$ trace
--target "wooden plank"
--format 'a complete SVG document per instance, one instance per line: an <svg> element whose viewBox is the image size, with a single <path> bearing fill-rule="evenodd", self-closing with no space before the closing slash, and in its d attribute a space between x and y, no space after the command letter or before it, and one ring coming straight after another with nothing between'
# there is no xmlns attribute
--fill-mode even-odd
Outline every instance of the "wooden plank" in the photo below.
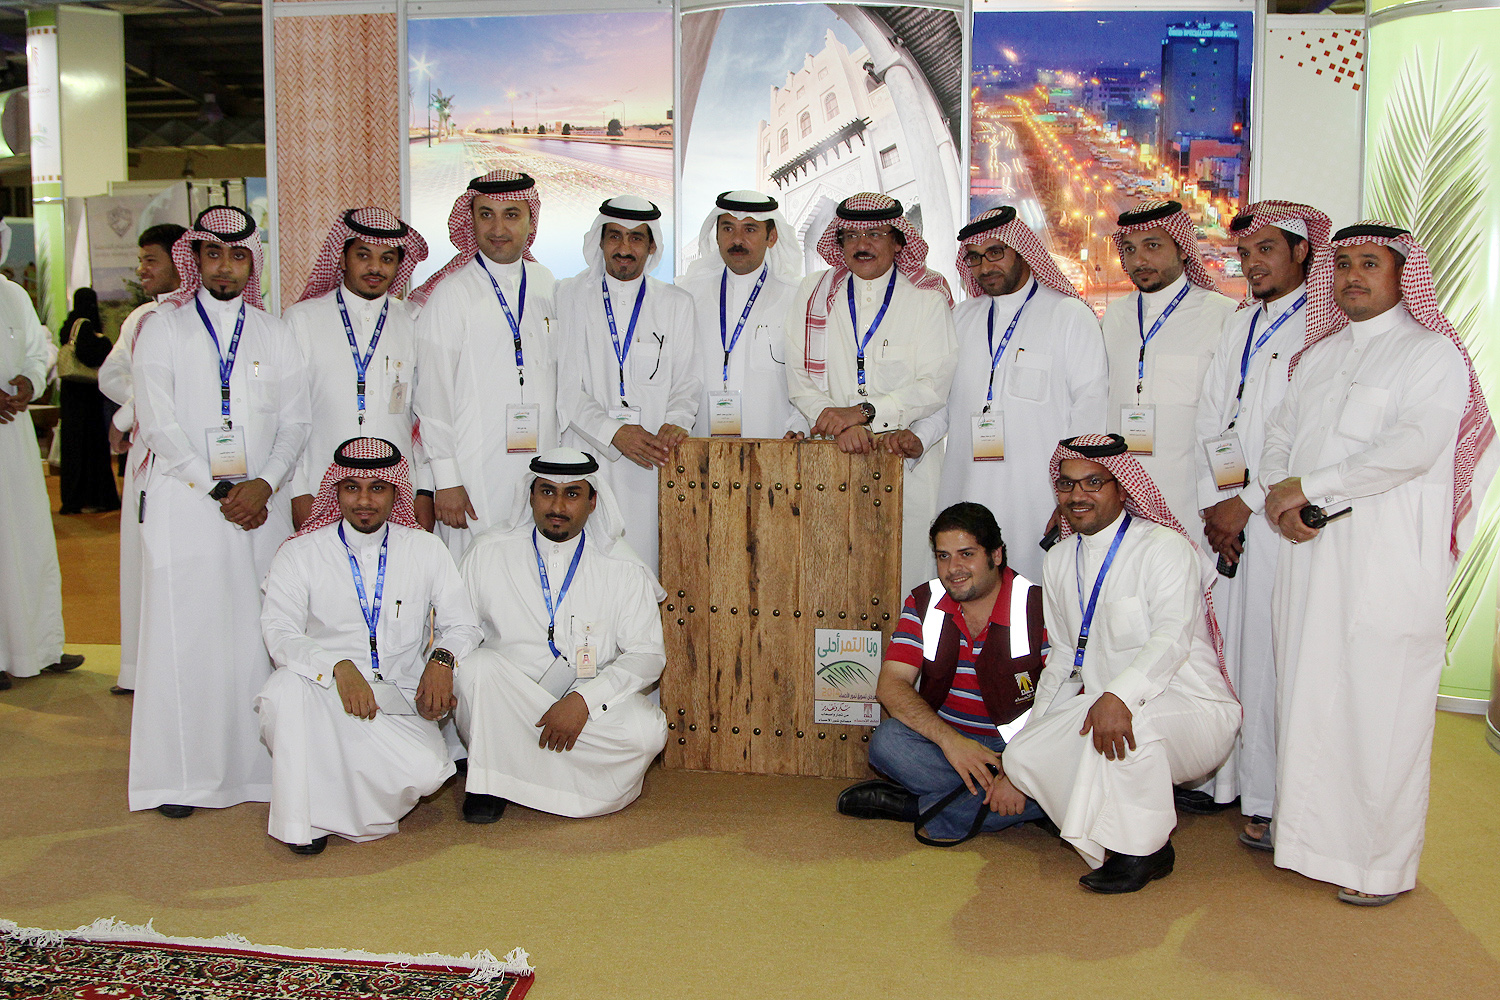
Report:
<svg viewBox="0 0 1500 1000"><path fill-rule="evenodd" d="M661 683L661 702L670 728L663 759L665 767L707 769L709 765L709 742L688 729L687 715L691 712L695 719L706 716L711 689L711 654L707 610L711 569L708 562L710 506L705 495L689 482L696 484L708 464L707 441L689 439L680 446L676 464L671 464L658 475L661 524L670 528L660 532L660 578L668 596L662 607L667 660Z"/></svg>
<svg viewBox="0 0 1500 1000"><path fill-rule="evenodd" d="M752 555L751 585L753 701L748 722L752 736L751 767L755 773L801 774L797 761L795 731L797 691L788 680L807 653L799 638L801 623L793 614L799 610L800 568L803 564L801 536L805 520L799 515L798 446L766 441L749 452L744 501L749 511Z"/></svg>
<svg viewBox="0 0 1500 1000"><path fill-rule="evenodd" d="M710 567L708 625L711 656L711 682L706 715L688 721L690 730L696 723L700 737L706 732L711 736L708 769L729 772L749 772L751 733L742 720L750 718L752 695L750 627L748 610L751 567L748 533L748 510L742 499L744 450L755 447L732 438L709 441L707 475L698 485L699 494L708 498L710 509L708 561Z"/></svg>
<svg viewBox="0 0 1500 1000"><path fill-rule="evenodd" d="M852 549L848 491L850 457L840 452L832 441L804 442L800 447L800 492L804 528L800 607L802 653L794 658L793 685L796 691L795 730L798 774L827 775L840 773L827 740L818 740L814 719L814 680L810 656L817 628L838 628L836 612L847 600Z"/></svg>

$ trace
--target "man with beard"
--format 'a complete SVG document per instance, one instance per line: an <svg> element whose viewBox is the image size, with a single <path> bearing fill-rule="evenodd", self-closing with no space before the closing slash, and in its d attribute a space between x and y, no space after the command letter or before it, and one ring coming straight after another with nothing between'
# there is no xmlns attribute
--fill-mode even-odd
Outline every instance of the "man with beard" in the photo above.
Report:
<svg viewBox="0 0 1500 1000"><path fill-rule="evenodd" d="M149 450L142 482L143 577L139 663L130 742L129 806L133 810L156 808L171 819L189 816L196 807L223 808L243 801L266 801L270 793L270 758L260 741L252 701L272 670L260 633L261 582L291 523L285 491L310 428L302 360L285 326L260 308L261 238L253 219L241 209L222 206L205 210L173 247L173 260L183 284L142 326L134 351L133 372L141 443Z"/></svg>

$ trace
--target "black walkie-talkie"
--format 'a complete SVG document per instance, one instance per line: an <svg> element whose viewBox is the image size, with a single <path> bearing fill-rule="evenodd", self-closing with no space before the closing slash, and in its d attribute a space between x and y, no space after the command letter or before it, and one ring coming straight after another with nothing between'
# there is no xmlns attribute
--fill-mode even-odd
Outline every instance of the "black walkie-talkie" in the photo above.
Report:
<svg viewBox="0 0 1500 1000"><path fill-rule="evenodd" d="M1217 562L1217 572L1221 575L1227 578L1233 578L1237 574L1238 562L1228 563L1224 555L1220 555ZM1242 530L1237 537L1242 546L1246 539L1245 533Z"/></svg>

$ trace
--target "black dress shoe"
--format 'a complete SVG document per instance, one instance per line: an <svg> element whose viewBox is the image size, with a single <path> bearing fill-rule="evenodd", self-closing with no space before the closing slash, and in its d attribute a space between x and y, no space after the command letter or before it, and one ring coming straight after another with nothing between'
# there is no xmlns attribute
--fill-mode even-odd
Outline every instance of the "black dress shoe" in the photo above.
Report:
<svg viewBox="0 0 1500 1000"><path fill-rule="evenodd" d="M1099 868L1081 877L1079 881L1082 886L1095 892L1109 894L1130 893L1144 888L1150 881L1164 877L1172 872L1176 854L1169 840L1161 849L1149 856L1135 856L1115 853Z"/></svg>
<svg viewBox="0 0 1500 1000"><path fill-rule="evenodd" d="M468 774L468 759L465 757L454 761L457 774L465 776Z"/></svg>
<svg viewBox="0 0 1500 1000"><path fill-rule="evenodd" d="M117 685L112 685L110 689L110 694L115 695L133 695L134 692L132 688L128 688Z"/></svg>
<svg viewBox="0 0 1500 1000"><path fill-rule="evenodd" d="M80 666L84 661L84 656L75 654L61 654L59 661L49 665L44 669L51 672L58 673L70 671Z"/></svg>
<svg viewBox="0 0 1500 1000"><path fill-rule="evenodd" d="M196 808L192 806L177 804L162 804L157 807L157 811L162 815L168 818L177 819L185 818L191 816Z"/></svg>
<svg viewBox="0 0 1500 1000"><path fill-rule="evenodd" d="M1179 811L1195 815L1213 815L1238 804L1238 797L1231 801L1222 803L1215 801L1212 795L1202 791L1179 788L1174 788L1174 802Z"/></svg>
<svg viewBox="0 0 1500 1000"><path fill-rule="evenodd" d="M836 808L840 814L863 819L885 819L913 823L919 818L918 797L900 785L879 779L865 781L849 787L839 795Z"/></svg>
<svg viewBox="0 0 1500 1000"><path fill-rule="evenodd" d="M12 686L12 681L10 675L4 671L0 671L0 691L9 690Z"/></svg>
<svg viewBox="0 0 1500 1000"><path fill-rule="evenodd" d="M462 808L462 817L467 823L488 824L498 821L502 817L509 800L496 796L477 793L466 793Z"/></svg>
<svg viewBox="0 0 1500 1000"><path fill-rule="evenodd" d="M316 855L322 853L326 847L328 842L328 836L324 835L307 844L300 845L294 844L287 845L290 851L295 854L302 855Z"/></svg>

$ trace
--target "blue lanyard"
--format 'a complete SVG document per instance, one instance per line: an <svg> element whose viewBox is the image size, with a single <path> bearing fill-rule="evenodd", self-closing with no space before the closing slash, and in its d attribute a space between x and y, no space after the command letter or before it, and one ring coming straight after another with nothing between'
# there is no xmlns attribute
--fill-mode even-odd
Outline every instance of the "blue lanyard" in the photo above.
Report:
<svg viewBox="0 0 1500 1000"><path fill-rule="evenodd" d="M729 270L725 268L721 277L719 304L719 315L721 334L721 345L724 351L723 372L722 378L724 386L728 386L729 365L731 354L739 339L755 302L767 278L769 267L764 265L745 305L732 338L727 335L727 282Z"/></svg>
<svg viewBox="0 0 1500 1000"><path fill-rule="evenodd" d="M625 395L625 387L623 367L628 357L638 319L644 299L646 288L646 281L644 275L633 308L622 351L606 278L601 278L601 287L603 291L604 306L614 350L618 361L619 381L619 391L622 405L628 405Z"/></svg>
<svg viewBox="0 0 1500 1000"><path fill-rule="evenodd" d="M1083 600L1083 586L1081 566L1083 538L1080 536L1075 554L1075 572L1080 610L1083 614L1078 641L1075 651L1074 670L1081 668L1084 658L1092 621L1105 577L1115 557L1131 521L1131 515L1127 513L1116 532L1109 549L1097 576L1086 609Z"/></svg>
<svg viewBox="0 0 1500 1000"><path fill-rule="evenodd" d="M527 276L523 259L520 270L521 274L519 285L519 309L514 315L495 278L489 271L482 255L476 253L476 259L488 277L503 313L512 331L514 340L515 361L518 372L519 385L524 386L524 362L521 332L521 323L524 318L526 302Z"/></svg>
<svg viewBox="0 0 1500 1000"><path fill-rule="evenodd" d="M344 523L341 519L338 529L338 535L346 550L363 616L368 628L372 670L376 680L381 681L377 637L377 628L380 615L389 539L389 527L381 543L377 579L372 606L367 597L362 574L358 561L347 542L344 530Z"/></svg>
<svg viewBox="0 0 1500 1000"><path fill-rule="evenodd" d="M987 341L992 357L992 362L986 403L982 412L989 413L993 399L993 386L995 371L1003 355L1025 309L1038 290L1038 283L1033 279L1030 290L1008 326L997 350L994 343L994 326L995 304L992 298L989 308L987 323Z"/></svg>
<svg viewBox="0 0 1500 1000"><path fill-rule="evenodd" d="M857 349L857 376L860 395L867 395L865 388L865 350L885 316L890 304L896 283L897 269L893 266L883 302L873 321L862 339L859 337L855 303L854 276L850 275L846 286L848 307L852 327L854 331Z"/></svg>
<svg viewBox="0 0 1500 1000"><path fill-rule="evenodd" d="M1254 356L1288 319L1300 310L1308 300L1305 292L1293 303L1292 307L1278 317L1259 339L1255 339L1255 331L1261 312L1258 307L1253 314L1240 365L1240 378L1236 396L1235 412L1226 429L1232 430L1239 416L1250 362Z"/></svg>
<svg viewBox="0 0 1500 1000"><path fill-rule="evenodd" d="M194 303L201 320L213 341L219 361L219 370L221 386L221 412L224 428L232 428L230 400L230 381L246 317L246 306L242 300L226 359L221 353L216 332L200 300L195 296Z"/></svg>
<svg viewBox="0 0 1500 1000"><path fill-rule="evenodd" d="M561 655L554 642L556 614L567 594L579 564L586 540L586 533L580 536L579 544L573 557L555 605L552 598L547 570L543 559L540 554L537 537L537 530L533 527L533 546L538 566L541 586L549 617L547 639L549 647L555 658Z"/></svg>
<svg viewBox="0 0 1500 1000"><path fill-rule="evenodd" d="M375 352L387 318L389 306L388 296L383 305L372 335L366 356L361 360L356 338L343 296L341 288L336 291L336 298L350 347L356 371L357 385L358 421L362 426L364 422L366 407L366 375Z"/></svg>
<svg viewBox="0 0 1500 1000"><path fill-rule="evenodd" d="M1154 323L1147 334L1144 323L1144 293L1137 293L1138 328L1140 332L1141 344L1138 361L1138 373L1137 396L1143 391L1145 354L1147 345L1185 297L1192 285L1185 281L1181 289Z"/></svg>

